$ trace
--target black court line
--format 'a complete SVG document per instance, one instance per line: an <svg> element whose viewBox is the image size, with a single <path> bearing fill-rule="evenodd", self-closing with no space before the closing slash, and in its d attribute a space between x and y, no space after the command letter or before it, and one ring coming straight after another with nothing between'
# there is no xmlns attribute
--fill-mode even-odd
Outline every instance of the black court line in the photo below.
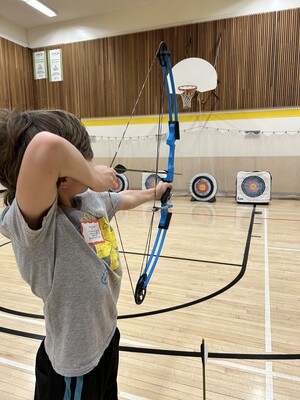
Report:
<svg viewBox="0 0 300 400"><path fill-rule="evenodd" d="M192 301L174 306L166 308L145 312L133 314L122 315L118 316L118 319L124 319L135 318L154 315L160 314L177 310L189 307L195 305L213 298L223 293L233 287L245 274L249 255L251 241L254 222L255 217L256 213L256 206L254 203L251 215L250 220L247 237L244 250L243 260L241 266L241 270L234 279L222 288L210 294Z"/></svg>
<svg viewBox="0 0 300 400"><path fill-rule="evenodd" d="M160 255L159 258L170 259L182 261L188 261L197 263L203 263L220 265L231 266L242 267L242 264L225 262L208 260L202 259L187 258L181 257L172 256L164 255ZM127 251L119 251L120 254L127 254L132 255L149 257L151 255L148 253L133 252Z"/></svg>
<svg viewBox="0 0 300 400"><path fill-rule="evenodd" d="M226 353L208 352L208 358L223 359L240 359L263 360L295 360L300 359L300 354L254 354L232 353ZM162 355L177 356L200 358L203 358L203 353L194 351L181 351L161 349L152 349L136 347L120 346L120 351ZM254 222L254 217L256 213L254 208L251 217L243 259L242 270L236 278L224 288L214 293L223 292L233 286L244 275L248 259L252 234L252 230ZM2 327L0 327L0 332L38 340L43 340L45 336L27 332L14 330ZM0 307L0 311L6 312L17 315L20 315L33 318L45 318L41 315L24 313ZM180 308L186 307L186 304L195 304L215 294L213 294L200 299L175 307ZM156 310L155 313L166 312L163 310ZM144 315L136 315L140 317ZM150 313L143 313L147 315ZM133 315L129 317L135 316Z"/></svg>
<svg viewBox="0 0 300 400"><path fill-rule="evenodd" d="M11 243L11 241L8 241L8 242L1 244L0 247L6 246L7 245Z"/></svg>
<svg viewBox="0 0 300 400"><path fill-rule="evenodd" d="M196 259L177 257L174 256L160 255L160 258L171 259L182 261L186 261L202 263L218 265L227 266L237 267L242 268L242 264L231 263L215 261L200 259ZM0 306L0 311L14 315L30 318L39 319L44 319L44 316L40 314L36 314L28 313L11 309ZM121 251L120 252L121 254L125 253L126 254L141 256L148 255L149 257L149 254L144 254L144 253L125 251L127 252ZM122 319L122 315L118 318ZM7 244L10 243L9 241Z"/></svg>
<svg viewBox="0 0 300 400"><path fill-rule="evenodd" d="M37 319L44 319L44 315L34 314L23 312L7 308L0 306L0 311L6 313L23 317L25 317Z"/></svg>
<svg viewBox="0 0 300 400"><path fill-rule="evenodd" d="M300 354L256 354L234 353L230 353L208 352L208 357L218 359L240 359L263 360L295 360L300 359ZM120 351L148 354L163 355L174 356L189 357L198 358L202 358L203 356L202 352L194 351L183 351L163 349L155 349L139 347L123 346L119 346ZM0 332L1 332L27 338L39 340L44 340L45 336L31 333L27 332L14 330L0 327Z"/></svg>
<svg viewBox="0 0 300 400"><path fill-rule="evenodd" d="M261 213L256 211L256 206L254 203L251 215L250 220L247 237L244 250L243 260L241 265L237 265L242 268L235 278L230 282L220 289L210 294L192 301L185 303L173 306L166 308L158 309L146 312L137 313L124 315L119 315L117 319L128 319L141 317L161 314L185 308L195 305L213 298L223 293L233 287L245 274L249 255L251 241L255 215ZM6 312L21 316L42 319L45 317L41 315L35 315L24 313L18 311L7 309L3 307L0 307L0 311Z"/></svg>
<svg viewBox="0 0 300 400"><path fill-rule="evenodd" d="M44 340L45 336L28 332L20 331L7 328L3 327L0 327L0 332L17 336L24 337L32 339L41 340L41 341Z"/></svg>

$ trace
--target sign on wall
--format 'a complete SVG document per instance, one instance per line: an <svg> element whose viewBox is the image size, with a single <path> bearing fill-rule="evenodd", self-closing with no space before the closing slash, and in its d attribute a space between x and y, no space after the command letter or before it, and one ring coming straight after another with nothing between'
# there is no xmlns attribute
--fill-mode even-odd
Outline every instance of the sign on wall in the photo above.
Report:
<svg viewBox="0 0 300 400"><path fill-rule="evenodd" d="M33 57L34 75L34 79L36 80L43 79L47 78L47 69L46 56L46 52L44 51L33 52Z"/></svg>
<svg viewBox="0 0 300 400"><path fill-rule="evenodd" d="M62 56L62 51L63 50L59 49L48 50L48 58L49 74L49 78L50 82L55 82L64 80L63 79Z"/></svg>

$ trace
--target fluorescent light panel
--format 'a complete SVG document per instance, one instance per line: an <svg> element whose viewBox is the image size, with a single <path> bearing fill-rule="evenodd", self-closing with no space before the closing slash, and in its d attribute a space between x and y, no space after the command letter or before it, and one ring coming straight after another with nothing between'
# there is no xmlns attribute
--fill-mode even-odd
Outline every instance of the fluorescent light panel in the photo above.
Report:
<svg viewBox="0 0 300 400"><path fill-rule="evenodd" d="M52 10L40 2L36 0L21 0L26 3L40 12L48 16L48 17L52 17L57 16L57 13L56 13Z"/></svg>

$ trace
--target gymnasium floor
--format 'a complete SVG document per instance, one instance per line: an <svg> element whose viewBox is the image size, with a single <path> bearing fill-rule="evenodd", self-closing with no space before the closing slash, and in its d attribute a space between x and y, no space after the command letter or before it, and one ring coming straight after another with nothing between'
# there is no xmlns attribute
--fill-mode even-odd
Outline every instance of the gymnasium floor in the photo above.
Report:
<svg viewBox="0 0 300 400"><path fill-rule="evenodd" d="M119 307L122 348L119 375L120 400L196 400L204 398L203 387L205 381L206 400L251 400L295 400L300 398L300 271L300 200L272 200L269 205L238 205L233 198L218 197L215 203L191 202L189 196L173 196L173 216L161 257L148 287L146 298L140 306L135 304L126 266L123 261L124 274ZM20 278L9 241L0 235L0 269L1 285L0 298L1 314L0 353L0 400L33 399L35 355L44 331L43 319L14 314L10 311L42 315L42 305ZM117 218L134 288L138 279L144 246L151 214L149 205L144 205L135 210L118 213ZM208 351L204 381L200 347L203 339ZM237 283L217 296L210 295L228 287L230 282ZM132 348L149 349L150 353L132 352ZM134 314L153 312L154 315L131 317ZM152 354L161 350L170 350L169 354ZM174 310L161 312L175 306L179 306ZM25 331L30 337L23 337Z"/></svg>

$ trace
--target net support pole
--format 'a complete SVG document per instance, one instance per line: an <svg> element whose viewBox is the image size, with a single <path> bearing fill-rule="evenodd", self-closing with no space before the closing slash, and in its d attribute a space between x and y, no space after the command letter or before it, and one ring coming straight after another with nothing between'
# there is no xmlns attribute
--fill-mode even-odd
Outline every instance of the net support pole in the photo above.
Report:
<svg viewBox="0 0 300 400"><path fill-rule="evenodd" d="M208 351L205 342L204 338L203 336L202 341L200 348L201 352L202 368L202 385L203 391L202 389L203 394L202 398L204 399L202 400L206 400L206 365L208 357Z"/></svg>

